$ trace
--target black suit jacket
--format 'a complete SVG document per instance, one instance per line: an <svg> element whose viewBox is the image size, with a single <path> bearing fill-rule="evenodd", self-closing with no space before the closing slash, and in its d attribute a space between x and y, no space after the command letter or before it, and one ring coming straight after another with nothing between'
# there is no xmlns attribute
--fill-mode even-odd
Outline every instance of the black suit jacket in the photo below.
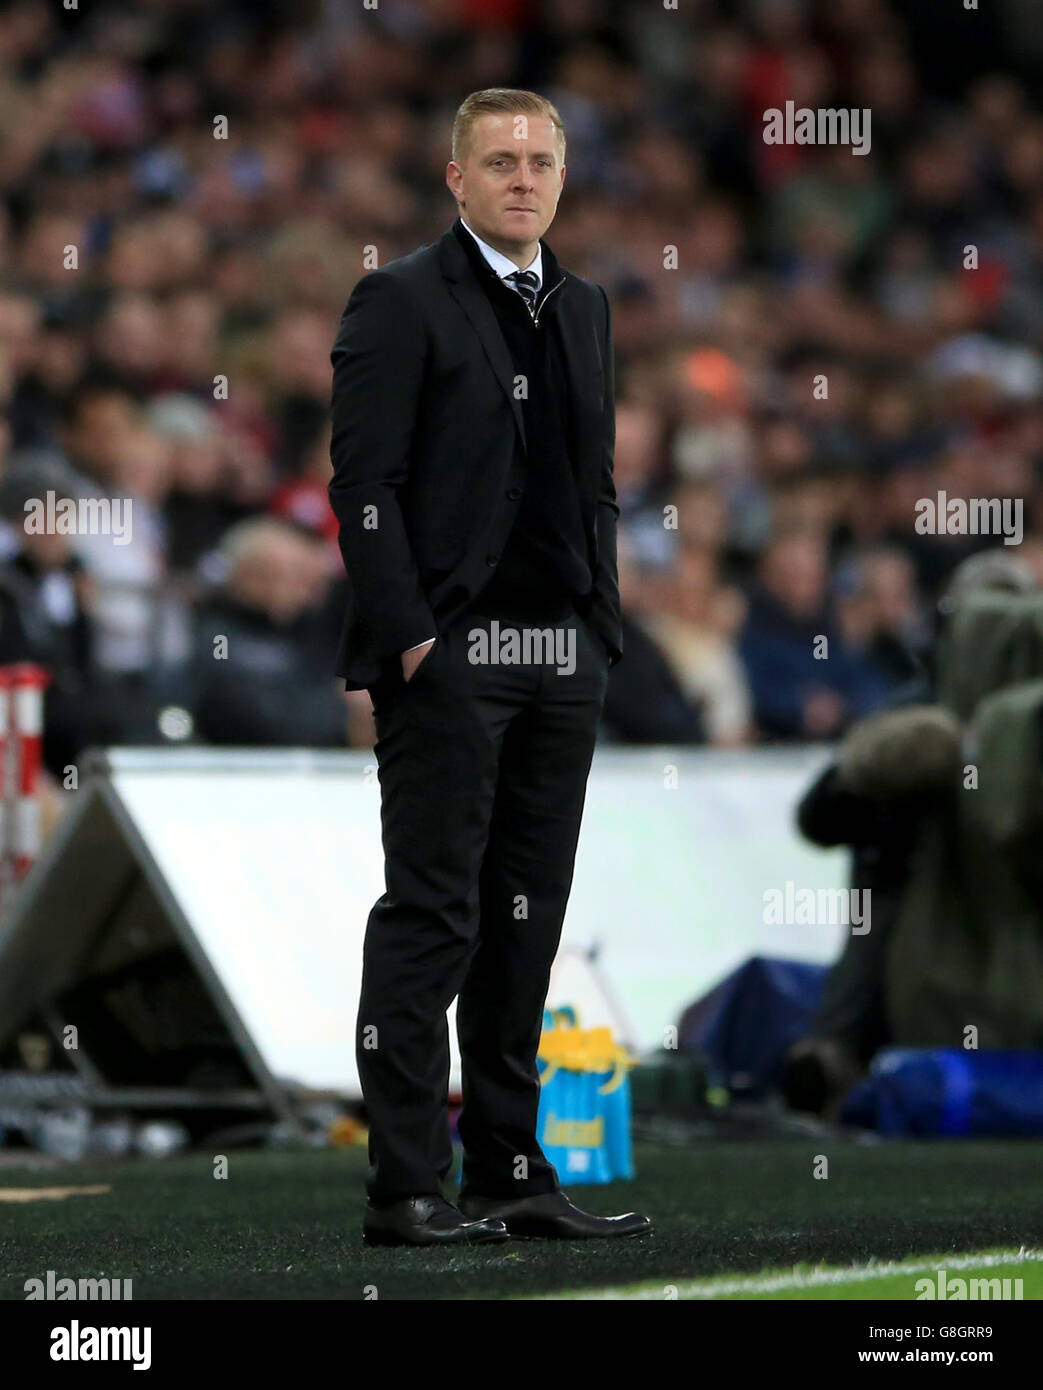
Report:
<svg viewBox="0 0 1043 1390"><path fill-rule="evenodd" d="M349 690L369 687L407 649L442 631L491 579L513 524L526 480L524 420L515 389L513 364L492 305L451 229L437 241L364 276L351 292L333 349L331 504L337 517L349 592L337 667ZM574 461L594 583L587 614L615 664L622 654L616 551L617 505L612 474L615 436L614 369L609 303L602 288L560 269L564 281L557 310L579 455Z"/></svg>

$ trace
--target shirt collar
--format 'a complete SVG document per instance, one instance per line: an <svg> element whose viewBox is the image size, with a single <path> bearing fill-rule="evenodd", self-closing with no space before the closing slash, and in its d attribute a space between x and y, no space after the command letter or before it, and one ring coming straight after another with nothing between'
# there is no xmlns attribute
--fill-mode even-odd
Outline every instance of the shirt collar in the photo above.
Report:
<svg viewBox="0 0 1043 1390"><path fill-rule="evenodd" d="M467 224L461 216L460 220L462 225L476 242L488 264L501 279L517 272L520 268L502 253L479 237ZM543 280L542 255L542 245L538 244L535 257L531 264L523 268L536 275L538 280L537 292L541 289Z"/></svg>

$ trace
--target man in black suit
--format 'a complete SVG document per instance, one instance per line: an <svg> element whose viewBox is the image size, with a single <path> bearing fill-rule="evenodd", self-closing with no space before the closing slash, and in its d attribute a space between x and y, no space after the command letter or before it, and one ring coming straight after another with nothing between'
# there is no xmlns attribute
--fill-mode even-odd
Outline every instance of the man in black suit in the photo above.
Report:
<svg viewBox="0 0 1043 1390"><path fill-rule="evenodd" d="M331 498L350 586L338 670L349 688L370 691L376 724L386 888L368 918L356 1051L370 1123L370 1172L364 1238L371 1243L418 1244L506 1239L509 1233L567 1238L639 1234L651 1228L644 1216L595 1217L570 1204L537 1141L538 1050L543 1010L571 883L587 780L610 667L622 656L615 541L613 364L609 307L603 289L563 270L541 237L553 219L564 179L564 133L555 107L534 93L496 89L469 96L456 115L447 181L461 215L440 240L363 277L352 291L333 350ZM449 1057L447 1011L455 997L463 1080L461 1193L455 1206L440 1191L453 1163L447 1100Z"/></svg>

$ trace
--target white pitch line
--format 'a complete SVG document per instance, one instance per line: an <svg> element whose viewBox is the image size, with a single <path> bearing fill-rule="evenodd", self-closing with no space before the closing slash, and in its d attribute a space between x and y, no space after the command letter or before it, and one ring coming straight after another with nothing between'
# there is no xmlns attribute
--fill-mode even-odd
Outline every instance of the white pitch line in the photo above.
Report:
<svg viewBox="0 0 1043 1390"><path fill-rule="evenodd" d="M786 1274L750 1278L742 1276L709 1281L681 1282L666 1280L654 1285L618 1286L600 1290L578 1291L568 1297L580 1300L646 1300L671 1301L664 1298L664 1289L677 1289L677 1299L715 1298L723 1294L762 1293L870 1281L894 1275L933 1273L942 1269L949 1270L990 1267L1027 1262L1043 1262L1043 1250L1021 1248L1016 1251L964 1256L938 1256L928 1260L854 1265L846 1269L832 1268L814 1270L805 1274L794 1270Z"/></svg>

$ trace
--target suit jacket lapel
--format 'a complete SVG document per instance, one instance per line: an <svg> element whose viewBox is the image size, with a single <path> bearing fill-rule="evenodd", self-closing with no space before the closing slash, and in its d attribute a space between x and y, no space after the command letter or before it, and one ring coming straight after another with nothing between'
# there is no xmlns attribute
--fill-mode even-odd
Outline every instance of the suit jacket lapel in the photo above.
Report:
<svg viewBox="0 0 1043 1390"><path fill-rule="evenodd" d="M523 415L520 401L516 398L513 363L494 311L484 291L478 282L463 250L451 230L443 235L440 245L441 266L451 293L463 309L474 328L496 376L510 403L523 445L527 448Z"/></svg>
<svg viewBox="0 0 1043 1390"><path fill-rule="evenodd" d="M595 520L597 495L600 484L600 452L590 448L593 441L600 441L604 403L604 375L596 324L577 311L576 299L566 297L559 306L556 321L569 395L575 448L574 464L584 520L590 542L596 548ZM555 278L560 279L560 272L552 259Z"/></svg>
<svg viewBox="0 0 1043 1390"><path fill-rule="evenodd" d="M440 264L449 289L473 325L483 349L510 404L524 448L527 444L521 403L515 395L514 366L492 306L452 229L445 232L440 240ZM558 308L557 319L578 439L599 439L605 377L596 325L576 314L576 305L566 296ZM575 461L588 536L592 535L597 493L600 482L599 468L580 456ZM562 273L551 250L544 243L544 292L559 281Z"/></svg>

